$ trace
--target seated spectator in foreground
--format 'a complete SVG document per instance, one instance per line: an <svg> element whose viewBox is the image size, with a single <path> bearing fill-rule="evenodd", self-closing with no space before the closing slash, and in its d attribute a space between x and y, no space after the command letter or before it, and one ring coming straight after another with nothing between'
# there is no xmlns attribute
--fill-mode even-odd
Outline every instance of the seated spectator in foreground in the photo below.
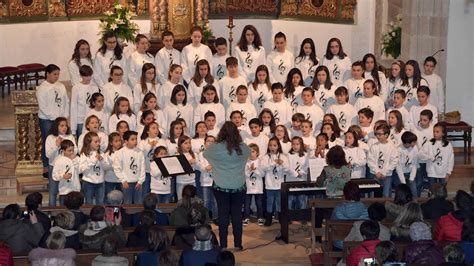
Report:
<svg viewBox="0 0 474 266"><path fill-rule="evenodd" d="M132 216L125 211L127 210L122 207L124 196L122 191L118 190L111 190L106 196L106 203L110 206L115 207L119 207L120 209L121 221L121 225L123 228L132 226Z"/></svg>
<svg viewBox="0 0 474 266"><path fill-rule="evenodd" d="M229 251L225 250L226 251L221 251L218 256L217 263L217 265L222 266L235 266L235 257L233 253Z"/></svg>
<svg viewBox="0 0 474 266"><path fill-rule="evenodd" d="M429 200L421 205L422 210L423 214L425 220L438 220L441 216L446 215L454 210L454 207L451 201L446 200L447 196L447 190L446 186L438 183L436 183L430 186L430 191L433 197Z"/></svg>
<svg viewBox="0 0 474 266"><path fill-rule="evenodd" d="M103 243L106 238L110 235L114 235L117 239L119 248L125 246L126 242L124 232L121 225L121 219L120 215L116 218L114 222L105 221L105 208L102 206L95 206L91 209L90 216L90 221L86 224L81 226L79 230L79 238L83 248L86 249L101 249Z"/></svg>
<svg viewBox="0 0 474 266"><path fill-rule="evenodd" d="M44 213L40 210L42 205L43 196L41 193L37 192L33 192L33 193L28 194L26 198L25 199L25 206L27 207L27 211L30 212L34 212L38 220L38 221L43 227L44 232L49 232L49 231L51 227L51 221L47 214ZM29 216L25 216L25 220L29 220Z"/></svg>
<svg viewBox="0 0 474 266"><path fill-rule="evenodd" d="M191 185L186 185L183 189L182 194L182 198L178 201L177 206L171 213L170 222L171 226L180 227L192 226L189 223L189 219L190 213L192 209L202 211L203 224L208 224L210 220L209 216L208 211L203 205L203 201L196 196L196 190L195 186Z"/></svg>
<svg viewBox="0 0 474 266"><path fill-rule="evenodd" d="M81 245L79 239L79 232L76 230L72 230L74 223L75 215L70 211L63 211L59 213L54 217L54 226L45 234L46 238L49 234L56 232L61 232L65 235L66 239L65 248L71 248L76 250L81 249Z"/></svg>
<svg viewBox="0 0 474 266"><path fill-rule="evenodd" d="M368 211L368 215L370 220L377 222L379 224L380 232L378 238L379 240L384 241L390 240L390 230L380 222L385 219L386 213L384 205L380 203L376 202L369 206ZM363 221L355 221L352 227L350 232L343 241L363 241L363 238L360 232L360 227Z"/></svg>
<svg viewBox="0 0 474 266"><path fill-rule="evenodd" d="M389 201L385 201L385 207L387 214L387 215L386 219L390 221L394 221L400 214L405 205L410 202L413 201L413 196L411 190L409 186L405 184L400 184L395 187L395 194L393 202Z"/></svg>
<svg viewBox="0 0 474 266"><path fill-rule="evenodd" d="M157 262L161 252L167 249L170 245L170 241L165 231L157 225L150 226L148 237L148 249L138 255L137 259L136 266L144 266L153 265Z"/></svg>
<svg viewBox="0 0 474 266"><path fill-rule="evenodd" d="M140 224L136 227L134 231L128 235L127 247L144 247L148 246L149 242L149 230L151 226L155 223L155 212L150 210L144 210L144 211L140 213Z"/></svg>
<svg viewBox="0 0 474 266"><path fill-rule="evenodd" d="M367 207L360 201L360 193L359 188L357 184L351 181L350 181L345 184L343 191L345 201L337 206L335 208L332 214L332 219L341 220L363 220L368 219Z"/></svg>
<svg viewBox="0 0 474 266"><path fill-rule="evenodd" d="M414 222L410 227L410 237L412 241L405 249L404 260L410 265L437 265L444 262L443 252L432 239L431 229L426 223L422 222Z"/></svg>
<svg viewBox="0 0 474 266"><path fill-rule="evenodd" d="M20 217L21 213L19 204L10 204L5 207L3 211L3 220L0 221L0 239L6 242L10 247L13 254L28 252L39 245L41 239L44 233L43 226L38 221L34 212L28 213L29 217L30 223L24 223Z"/></svg>
<svg viewBox="0 0 474 266"><path fill-rule="evenodd" d="M0 242L0 265L5 266L12 266L14 265L12 252L9 246L5 242L1 241Z"/></svg>
<svg viewBox="0 0 474 266"><path fill-rule="evenodd" d="M362 235L364 239L362 244L352 249L347 259L346 266L356 266L365 259L372 260L375 264L375 249L377 245L381 242L378 238L380 231L379 224L374 221L369 220L365 221L361 225L360 230Z"/></svg>
<svg viewBox="0 0 474 266"><path fill-rule="evenodd" d="M463 224L464 219L468 217L472 213L473 203L472 197L466 192L458 189L454 200L455 204L455 211L451 212L446 215L442 216L438 219L434 233L434 240L439 241L455 241L457 242L461 240L461 232Z"/></svg>
<svg viewBox="0 0 474 266"><path fill-rule="evenodd" d="M179 258L177 254L174 250L168 249L160 253L160 255L158 259L158 265L163 266L175 266L179 265Z"/></svg>
<svg viewBox="0 0 474 266"><path fill-rule="evenodd" d="M462 248L456 243L452 243L447 245L443 248L443 252L444 256L446 262L440 264L440 266L462 266L466 265L464 262L464 258L465 256Z"/></svg>
<svg viewBox="0 0 474 266"><path fill-rule="evenodd" d="M190 265L199 266L203 266L207 263L217 263L217 258L219 254L219 250L214 247L211 241L212 237L212 231L211 226L206 224L196 227L195 232L195 241L192 250L184 250L182 254L180 260L180 265L185 266Z"/></svg>
<svg viewBox="0 0 474 266"><path fill-rule="evenodd" d="M71 211L74 215L75 216L74 223L73 227L70 229L74 230L78 230L79 228L82 224L86 224L88 221L89 217L80 210L80 208L84 203L84 195L80 192L78 192L74 191L69 193L65 196L64 203L67 209Z"/></svg>
<svg viewBox="0 0 474 266"><path fill-rule="evenodd" d="M414 202L410 202L406 204L399 216L398 216L394 222L394 225L390 228L391 238L392 241L410 241L410 227L412 223L417 222L423 222L423 218L421 209L419 204Z"/></svg>
<svg viewBox="0 0 474 266"><path fill-rule="evenodd" d="M94 266L128 266L129 264L128 259L124 257L118 255L119 240L113 235L108 235L104 240L102 244L101 249L102 254L94 258L91 265Z"/></svg>
<svg viewBox="0 0 474 266"><path fill-rule="evenodd" d="M390 241L382 241L376 246L375 251L375 253L377 265L390 266L395 265L397 266L406 265L405 263L399 262L398 257L397 249L394 242Z"/></svg>
<svg viewBox="0 0 474 266"><path fill-rule="evenodd" d="M474 264L474 217L472 214L469 218L464 221L461 236L461 240L460 245L464 251L465 257L465 263L468 264Z"/></svg>
<svg viewBox="0 0 474 266"><path fill-rule="evenodd" d="M30 262L32 266L54 265L71 266L75 266L76 250L69 248L65 248L66 238L63 232L56 231L51 233L46 240L46 248L39 247L34 249L29 253L28 257Z"/></svg>
<svg viewBox="0 0 474 266"><path fill-rule="evenodd" d="M169 219L167 214L162 212L161 210L157 208L158 200L156 195L152 193L148 193L145 197L143 201L144 210L151 210L155 212L155 217L156 219L155 224L158 225L163 225L165 226L169 225ZM134 214L132 220L132 225L136 227L139 223L139 214Z"/></svg>

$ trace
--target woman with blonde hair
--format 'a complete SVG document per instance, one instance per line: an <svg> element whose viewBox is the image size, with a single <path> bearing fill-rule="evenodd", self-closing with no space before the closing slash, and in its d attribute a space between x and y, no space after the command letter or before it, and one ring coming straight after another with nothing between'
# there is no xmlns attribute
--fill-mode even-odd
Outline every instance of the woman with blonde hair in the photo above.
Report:
<svg viewBox="0 0 474 266"><path fill-rule="evenodd" d="M76 253L74 249L68 248L64 248L66 241L66 237L64 233L60 231L55 231L49 235L49 236L46 240L46 244L47 248L36 248L31 251L28 256L30 262L32 266L62 265L65 266L75 266L75 261Z"/></svg>

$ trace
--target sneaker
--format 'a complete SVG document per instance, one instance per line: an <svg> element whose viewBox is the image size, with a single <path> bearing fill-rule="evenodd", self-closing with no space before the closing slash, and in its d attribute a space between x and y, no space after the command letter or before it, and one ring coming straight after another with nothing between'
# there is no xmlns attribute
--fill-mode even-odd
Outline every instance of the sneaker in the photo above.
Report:
<svg viewBox="0 0 474 266"><path fill-rule="evenodd" d="M259 218L258 220L258 224L259 226L263 226L265 221L263 218Z"/></svg>
<svg viewBox="0 0 474 266"><path fill-rule="evenodd" d="M245 220L244 218L243 225L249 225L250 220L248 219L250 218L246 218Z"/></svg>

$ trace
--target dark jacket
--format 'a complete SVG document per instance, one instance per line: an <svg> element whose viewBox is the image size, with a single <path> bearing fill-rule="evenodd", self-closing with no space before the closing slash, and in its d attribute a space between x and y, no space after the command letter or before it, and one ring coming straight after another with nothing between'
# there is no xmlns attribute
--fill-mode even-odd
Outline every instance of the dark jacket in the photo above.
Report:
<svg viewBox="0 0 474 266"><path fill-rule="evenodd" d="M193 227L179 227L181 228L177 228L175 233L171 242L171 245L176 247L177 250L187 250L192 249L195 241L194 232L195 234L195 228ZM213 246L218 247L219 243L216 236L214 232L211 232L212 237L211 240Z"/></svg>
<svg viewBox="0 0 474 266"><path fill-rule="evenodd" d="M160 210L158 209L156 209L154 210L156 219L155 220L155 224L158 225L167 226L171 223L169 223L169 218L168 214L164 213ZM139 219L140 215L140 213L136 213L132 215L132 226L138 226L140 223Z"/></svg>
<svg viewBox="0 0 474 266"><path fill-rule="evenodd" d="M184 250L181 255L180 261L180 265L183 266L191 265L196 266L203 266L209 263L217 264L217 258L219 254L219 250L217 249L213 249L206 251L200 251L194 250L190 249L192 250Z"/></svg>
<svg viewBox="0 0 474 266"><path fill-rule="evenodd" d="M410 234L410 227L408 226L403 226L405 225L397 226L395 225L390 228L390 233L391 235L390 240L393 241L411 241Z"/></svg>
<svg viewBox="0 0 474 266"><path fill-rule="evenodd" d="M440 217L449 213L450 212L454 211L454 207L452 203L444 198L440 198L438 197L429 200L421 205L421 207L423 214L424 219L429 220L436 220L440 218Z"/></svg>
<svg viewBox="0 0 474 266"><path fill-rule="evenodd" d="M405 253L404 257L406 262L410 265L421 265L419 264L428 265L438 265L444 262L443 252L440 248L436 246L436 243L432 240L418 240L420 241L415 241L409 244L405 249Z"/></svg>
<svg viewBox="0 0 474 266"><path fill-rule="evenodd" d="M75 217L75 221L74 225L71 230L78 230L80 226L87 223L89 219L89 217L80 210L70 210L74 215Z"/></svg>
<svg viewBox="0 0 474 266"><path fill-rule="evenodd" d="M135 266L143 266L156 265L161 252L161 250L157 251L145 251L139 254L138 253L136 264L135 262Z"/></svg>
<svg viewBox="0 0 474 266"><path fill-rule="evenodd" d="M107 223L103 222L99 227L95 227L93 222L81 226L79 230L79 239L83 248L86 249L97 249L97 250L101 249L101 246L106 237L110 235L114 235L118 238L119 247L125 246L126 241L123 229L120 225L114 225Z"/></svg>
<svg viewBox="0 0 474 266"><path fill-rule="evenodd" d="M459 243L463 250L464 250L465 256L465 263L470 264L474 264L474 242L473 242L462 241Z"/></svg>
<svg viewBox="0 0 474 266"><path fill-rule="evenodd" d="M148 244L148 240L149 226L143 225L138 225L133 232L128 235L128 240L126 246L129 247L147 247L149 243Z"/></svg>
<svg viewBox="0 0 474 266"><path fill-rule="evenodd" d="M66 241L64 249L65 248L71 248L75 250L81 249L81 244L79 240L79 232L75 230L68 230L57 226L53 226L44 236L42 242L39 246L46 248L46 244L44 240L52 233L56 231L60 231L63 232L66 237Z"/></svg>
<svg viewBox="0 0 474 266"><path fill-rule="evenodd" d="M464 218L460 211L455 211L443 216L438 219L434 233L433 239L437 241L447 241L456 242L461 240L461 234Z"/></svg>
<svg viewBox="0 0 474 266"><path fill-rule="evenodd" d="M28 252L39 245L41 239L44 233L43 227L41 223L30 224L29 222L24 222L19 219L8 219L6 220L0 221L0 240L4 241L9 245L11 249L13 254Z"/></svg>

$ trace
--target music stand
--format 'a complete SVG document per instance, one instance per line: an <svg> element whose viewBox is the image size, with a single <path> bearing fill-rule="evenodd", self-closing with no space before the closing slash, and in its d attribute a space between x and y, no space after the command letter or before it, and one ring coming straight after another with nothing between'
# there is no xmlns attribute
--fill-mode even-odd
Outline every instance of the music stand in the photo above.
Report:
<svg viewBox="0 0 474 266"><path fill-rule="evenodd" d="M190 174L194 173L194 170L187 159L182 153L178 155L161 157L154 160L161 172L163 177L167 177L185 174Z"/></svg>

